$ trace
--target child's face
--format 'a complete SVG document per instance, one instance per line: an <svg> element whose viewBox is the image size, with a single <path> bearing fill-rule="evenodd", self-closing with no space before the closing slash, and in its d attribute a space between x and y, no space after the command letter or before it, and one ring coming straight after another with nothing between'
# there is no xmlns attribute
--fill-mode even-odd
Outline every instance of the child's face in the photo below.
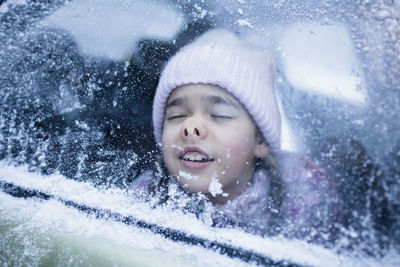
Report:
<svg viewBox="0 0 400 267"><path fill-rule="evenodd" d="M222 88L212 85L198 84L196 85L187 85L179 87L173 91L167 102L162 141L163 149L163 156L168 170L185 190L194 193L200 192L206 194L215 203L224 203L229 199L233 199L243 192L251 181L254 171L256 157L265 157L268 153L268 146L261 141L257 134L255 125L246 110L232 95Z"/></svg>

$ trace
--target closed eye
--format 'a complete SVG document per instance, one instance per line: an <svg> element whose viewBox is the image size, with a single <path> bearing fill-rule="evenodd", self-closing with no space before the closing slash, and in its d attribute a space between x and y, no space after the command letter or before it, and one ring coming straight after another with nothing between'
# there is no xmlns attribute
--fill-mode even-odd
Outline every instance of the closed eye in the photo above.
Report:
<svg viewBox="0 0 400 267"><path fill-rule="evenodd" d="M223 115L212 114L210 115L212 118L221 119L232 119L235 117L231 116Z"/></svg>
<svg viewBox="0 0 400 267"><path fill-rule="evenodd" d="M172 120L176 119L183 118L187 117L187 115L175 115L168 117L167 120Z"/></svg>

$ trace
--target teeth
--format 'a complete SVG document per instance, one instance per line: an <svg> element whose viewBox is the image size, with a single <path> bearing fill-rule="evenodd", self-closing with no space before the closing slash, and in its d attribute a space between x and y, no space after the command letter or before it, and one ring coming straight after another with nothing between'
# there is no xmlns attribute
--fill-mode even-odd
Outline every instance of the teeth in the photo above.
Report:
<svg viewBox="0 0 400 267"><path fill-rule="evenodd" d="M208 156L194 152L189 152L191 153L186 153L183 157L184 160L197 161L205 161L210 160L212 159Z"/></svg>

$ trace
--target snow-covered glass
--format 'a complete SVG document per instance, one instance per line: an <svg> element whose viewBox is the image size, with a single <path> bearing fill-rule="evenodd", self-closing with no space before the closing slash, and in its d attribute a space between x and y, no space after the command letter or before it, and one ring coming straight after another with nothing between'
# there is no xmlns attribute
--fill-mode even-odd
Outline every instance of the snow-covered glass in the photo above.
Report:
<svg viewBox="0 0 400 267"><path fill-rule="evenodd" d="M400 0L327 0L323 1L277 0L216 0L82 0L64 1L0 0L0 195L0 263L7 265L27 265L126 264L239 265L248 263L318 265L394 265L400 261L400 107ZM282 150L309 159L324 170L336 186L340 202L340 218L334 228L334 237L308 233L306 238L282 234L268 235L240 228L215 225L210 217L197 215L187 210L185 200L177 206L159 205L150 199L140 199L130 186L137 177L157 165L159 149L153 137L152 118L152 102L161 71L168 60L181 48L209 30L216 28L226 29L234 33L247 43L267 51L273 56L276 68L275 85L282 118Z"/></svg>

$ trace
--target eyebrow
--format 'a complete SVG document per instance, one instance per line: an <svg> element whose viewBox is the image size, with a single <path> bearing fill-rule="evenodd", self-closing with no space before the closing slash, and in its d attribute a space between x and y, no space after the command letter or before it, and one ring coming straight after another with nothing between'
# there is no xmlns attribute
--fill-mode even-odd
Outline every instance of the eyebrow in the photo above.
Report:
<svg viewBox="0 0 400 267"><path fill-rule="evenodd" d="M176 98L170 102L166 105L166 109L168 109L170 107L174 106L178 106L183 105L183 104L185 101L185 99L183 98L177 97L179 98Z"/></svg>
<svg viewBox="0 0 400 267"><path fill-rule="evenodd" d="M221 105L230 106L238 110L240 110L240 107L235 103L230 100L225 98L221 96L211 95L212 96L208 96L204 97L206 102L213 104ZM166 109L167 109L174 106L182 106L187 100L186 98L178 97L174 99L166 105Z"/></svg>
<svg viewBox="0 0 400 267"><path fill-rule="evenodd" d="M209 103L214 104L223 104L221 105L231 106L238 110L240 110L239 106L235 103L230 100L220 96L207 96L206 98Z"/></svg>

